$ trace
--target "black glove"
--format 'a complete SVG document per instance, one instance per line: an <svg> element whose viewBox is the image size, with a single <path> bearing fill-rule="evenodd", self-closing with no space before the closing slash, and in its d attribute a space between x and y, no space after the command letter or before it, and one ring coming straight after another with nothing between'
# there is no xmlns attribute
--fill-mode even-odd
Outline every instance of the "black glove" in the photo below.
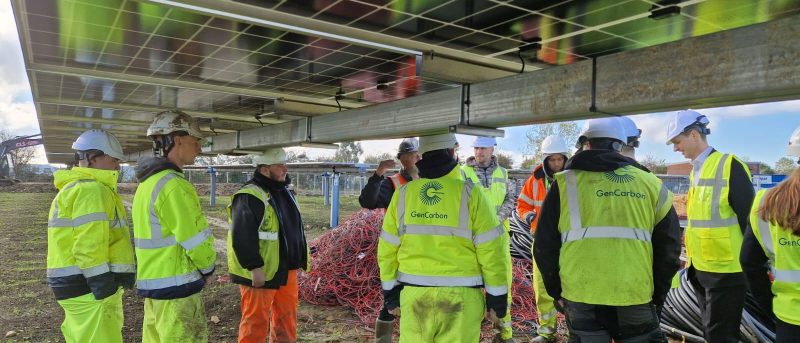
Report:
<svg viewBox="0 0 800 343"><path fill-rule="evenodd" d="M487 310L493 310L498 318L505 318L508 306L508 294L496 296L486 293L486 304Z"/></svg>
<svg viewBox="0 0 800 343"><path fill-rule="evenodd" d="M402 284L396 286L392 289L387 291L388 290L383 290L384 302L384 306L388 312L400 306L400 293L404 286Z"/></svg>

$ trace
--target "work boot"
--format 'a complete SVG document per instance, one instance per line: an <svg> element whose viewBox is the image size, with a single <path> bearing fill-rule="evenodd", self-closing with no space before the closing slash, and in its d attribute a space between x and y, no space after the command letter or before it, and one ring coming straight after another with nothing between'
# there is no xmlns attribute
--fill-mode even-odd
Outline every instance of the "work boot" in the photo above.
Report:
<svg viewBox="0 0 800 343"><path fill-rule="evenodd" d="M392 343L392 339L394 326L394 321L384 321L377 319L375 326L375 343Z"/></svg>
<svg viewBox="0 0 800 343"><path fill-rule="evenodd" d="M531 343L551 343L555 342L555 338L554 337L536 336L531 341Z"/></svg>

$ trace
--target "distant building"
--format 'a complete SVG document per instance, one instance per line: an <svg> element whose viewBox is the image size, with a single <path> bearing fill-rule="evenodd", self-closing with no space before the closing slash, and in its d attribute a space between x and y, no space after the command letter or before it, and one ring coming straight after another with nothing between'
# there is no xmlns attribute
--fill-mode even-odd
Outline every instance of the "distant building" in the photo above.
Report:
<svg viewBox="0 0 800 343"><path fill-rule="evenodd" d="M690 162L681 162L677 163L667 164L667 175L689 175L692 169L692 166ZM749 169L751 174L754 175L761 174L761 162L745 162Z"/></svg>

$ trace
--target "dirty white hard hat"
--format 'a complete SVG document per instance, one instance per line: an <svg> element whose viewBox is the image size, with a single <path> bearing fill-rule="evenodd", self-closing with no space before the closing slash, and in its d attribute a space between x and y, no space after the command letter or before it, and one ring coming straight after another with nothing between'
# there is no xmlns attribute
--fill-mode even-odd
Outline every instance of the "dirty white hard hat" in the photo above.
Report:
<svg viewBox="0 0 800 343"><path fill-rule="evenodd" d="M411 152L417 152L419 149L419 144L417 139L415 138L406 138L404 139L403 139L398 148L398 159L400 154Z"/></svg>
<svg viewBox="0 0 800 343"><path fill-rule="evenodd" d="M115 136L103 130L97 129L91 129L82 133L75 141L72 145L72 149L78 151L97 150L101 151L105 154L120 160L124 160L125 156L121 144Z"/></svg>
<svg viewBox="0 0 800 343"><path fill-rule="evenodd" d="M451 133L444 134L440 134L436 135L424 136L420 137L419 153L423 154L430 151L444 149L453 149L458 143L456 139L455 134Z"/></svg>
<svg viewBox="0 0 800 343"><path fill-rule="evenodd" d="M149 127L146 135L151 137L161 135L167 135L174 132L184 131L190 135L199 139L203 139L203 136L196 121L192 117L187 114L177 110L169 110L171 111L160 112L155 118L153 122Z"/></svg>

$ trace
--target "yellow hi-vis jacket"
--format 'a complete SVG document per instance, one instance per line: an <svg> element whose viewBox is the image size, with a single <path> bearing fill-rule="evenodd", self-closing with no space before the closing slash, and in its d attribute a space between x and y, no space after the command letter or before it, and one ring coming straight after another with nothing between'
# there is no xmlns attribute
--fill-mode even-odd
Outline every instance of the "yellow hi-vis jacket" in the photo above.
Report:
<svg viewBox="0 0 800 343"><path fill-rule="evenodd" d="M795 235L789 230L784 229L772 223L768 223L759 217L758 210L761 206L767 191L763 190L757 193L750 216L750 222L753 233L768 257L770 266L774 279L772 284L773 302L773 313L782 321L794 325L800 325L800 237Z"/></svg>
<svg viewBox="0 0 800 343"><path fill-rule="evenodd" d="M734 156L714 151L708 156L703 165L700 175L690 174L690 187L687 199L687 215L688 223L685 233L685 238L688 260L688 264L701 271L720 273L731 273L742 272L739 257L743 239L743 235L736 215L728 201L731 164L734 160ZM749 179L750 172L745 167ZM697 184L693 181L699 177Z"/></svg>
<svg viewBox="0 0 800 343"><path fill-rule="evenodd" d="M185 179L183 173L168 169L156 173L141 182L134 196L133 209L134 236L135 250L138 263L137 274L137 286L140 295L150 298L163 299L172 299L185 297L200 291L203 285L202 275L212 274L215 266L216 253L213 247L213 237L205 217L202 212L194 186Z"/></svg>
<svg viewBox="0 0 800 343"><path fill-rule="evenodd" d="M500 166L497 166L492 173L490 185L487 187L487 191L490 196L490 199L495 206L497 211L504 202L507 191L508 173L506 169ZM465 177L470 179L476 186L483 186L474 168L469 166L463 166L462 169Z"/></svg>
<svg viewBox="0 0 800 343"><path fill-rule="evenodd" d="M653 250L651 238L654 227L667 215L672 207L672 195L657 177L632 166L627 166L608 172L593 172L578 170L567 170L555 175L560 197L560 217L558 226L562 242L559 261L559 274L563 288L562 297L571 301L598 305L621 306L637 305L651 302L654 288L653 277Z"/></svg>
<svg viewBox="0 0 800 343"><path fill-rule="evenodd" d="M90 168L76 167L70 170L55 171L54 176L54 183L59 192L52 202L49 214L48 226L47 275L48 283L59 300L77 297L91 292L99 300L115 294L119 287L132 287L134 278L135 267L126 211L117 192L117 171L113 171Z"/></svg>
<svg viewBox="0 0 800 343"><path fill-rule="evenodd" d="M468 180L462 179L460 168L456 167L445 176L434 179L420 179L411 181L395 192L386 213L378 245L378 261L383 289L390 290L400 283L420 286L467 287L483 286L490 295L507 295L506 275L509 269L504 257L508 248L501 237L505 234L497 219L493 205L481 189Z"/></svg>

